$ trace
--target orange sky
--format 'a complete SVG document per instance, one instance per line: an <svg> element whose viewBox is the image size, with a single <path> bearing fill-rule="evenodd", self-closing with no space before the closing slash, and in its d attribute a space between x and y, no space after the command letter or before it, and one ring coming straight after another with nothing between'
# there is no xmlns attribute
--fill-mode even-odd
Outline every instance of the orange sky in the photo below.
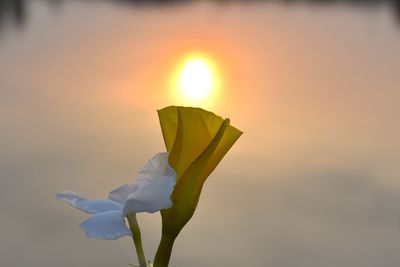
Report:
<svg viewBox="0 0 400 267"><path fill-rule="evenodd" d="M207 3L158 7L129 7L106 2L92 3L73 1L54 13L43 1L33 4L28 26L21 31L7 31L0 39L0 209L3 213L0 225L0 266L124 266L130 261L132 245L128 239L111 243L85 239L77 226L82 217L54 200L54 193L64 189L78 191L90 197L103 197L110 189L128 181L152 155L164 149L155 109L170 105L187 105L172 92L171 79L185 56L193 51L200 51L210 56L218 69L220 85L212 103L198 104L232 120L232 124L245 133L208 181L196 215L177 242L172 262L173 267L251 266L304 267L332 266L373 267L398 267L400 202L399 163L400 153L399 99L400 39L399 29L386 9L377 9L373 13L344 6L320 7L298 5L294 7L240 3L224 6ZM142 219L148 254L153 254L158 240L159 218L144 215Z"/></svg>

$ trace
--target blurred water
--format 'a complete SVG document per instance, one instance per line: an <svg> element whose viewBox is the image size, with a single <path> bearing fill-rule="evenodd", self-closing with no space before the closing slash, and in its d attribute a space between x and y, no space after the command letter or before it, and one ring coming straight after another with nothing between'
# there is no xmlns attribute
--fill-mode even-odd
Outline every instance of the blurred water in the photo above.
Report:
<svg viewBox="0 0 400 267"><path fill-rule="evenodd" d="M169 80L181 56L192 48L201 49L211 54L220 66L223 84L216 103L205 107L231 119L232 123L246 132L207 182L196 214L177 241L171 266L182 267L226 266L327 267L347 266L356 267L398 267L400 239L400 189L399 176L400 145L399 104L400 36L389 0L373 6L344 4L330 5L231 2L223 3L132 4L114 1L1 1L2 26L0 39L0 266L86 266L123 266L135 261L131 240L127 238L113 242L86 240L78 225L86 216L54 200L55 192L70 189L91 197L105 197L108 191L132 179L139 168L154 154L164 149L155 109L168 105L186 103L171 94ZM159 215L140 215L148 257L154 255L159 236Z"/></svg>
<svg viewBox="0 0 400 267"><path fill-rule="evenodd" d="M214 0L216 1L209 0L216 4L225 6L234 3L241 2L246 5L255 3L256 2L263 2L267 4L278 2L288 5L299 4L303 5L306 3L313 5L331 6L334 5L345 5L363 9L372 9L381 8L384 6L392 10L393 16L397 16L398 20L400 17L400 2L396 0L319 0L297 1L298 0L280 1L272 1L264 0L266 1L242 0ZM2 0L0 3L0 31L2 26L2 25L11 21L18 26L24 26L27 22L27 16L29 19L30 7L30 1L22 0ZM168 6L180 4L189 4L201 2L203 0L108 0L117 4L127 5L131 5L136 8L163 6ZM58 9L65 5L64 0L42 0L42 2L46 2L55 9ZM103 2L99 0L94 2Z"/></svg>

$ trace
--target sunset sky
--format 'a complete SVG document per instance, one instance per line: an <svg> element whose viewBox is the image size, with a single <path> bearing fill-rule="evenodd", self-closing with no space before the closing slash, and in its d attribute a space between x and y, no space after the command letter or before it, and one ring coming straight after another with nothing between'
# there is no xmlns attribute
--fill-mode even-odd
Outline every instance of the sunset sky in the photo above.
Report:
<svg viewBox="0 0 400 267"><path fill-rule="evenodd" d="M65 188L93 198L104 198L111 189L130 181L151 156L165 150L156 110L169 105L199 106L231 119L231 124L244 131L243 135L207 181L196 213L176 242L170 267L339 267L398 267L400 242L400 123L400 28L388 8L360 9L343 5L326 6L234 3L227 5L218 5L208 2L181 5L140 7L101 1L96 3L75 1L64 3L60 8L51 8L43 0L30 3L29 22L21 29L5 24L0 35L0 266L5 267L94 267L125 266L136 261L131 239L125 238L115 241L88 240L78 226L86 216L55 200L55 194ZM182 93L179 76L193 54L207 62L214 82L209 94L195 102ZM140 214L140 219L147 256L151 258L159 242L160 224L159 214Z"/></svg>

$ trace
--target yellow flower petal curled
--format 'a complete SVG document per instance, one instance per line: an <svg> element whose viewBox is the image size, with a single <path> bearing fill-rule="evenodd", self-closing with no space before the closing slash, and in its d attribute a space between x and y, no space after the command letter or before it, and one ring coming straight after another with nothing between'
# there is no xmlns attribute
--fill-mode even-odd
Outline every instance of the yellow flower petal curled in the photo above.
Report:
<svg viewBox="0 0 400 267"><path fill-rule="evenodd" d="M205 150L215 136L222 125L224 119L211 112L198 108L170 106L158 111L162 131L167 151L170 152L170 164L175 170L179 179L192 162ZM228 126L224 135L217 149L210 166L215 164L214 168L230 148L240 136L242 132L232 126Z"/></svg>
<svg viewBox="0 0 400 267"><path fill-rule="evenodd" d="M181 107L171 106L158 111L161 126L167 150L170 154L169 159L170 166L177 172L177 183L172 196L173 204L172 208L162 211L163 223L163 228L177 235L183 227L192 216L196 208L204 182L232 146L240 136L242 132L230 125L229 119L224 119L212 113L199 108Z"/></svg>

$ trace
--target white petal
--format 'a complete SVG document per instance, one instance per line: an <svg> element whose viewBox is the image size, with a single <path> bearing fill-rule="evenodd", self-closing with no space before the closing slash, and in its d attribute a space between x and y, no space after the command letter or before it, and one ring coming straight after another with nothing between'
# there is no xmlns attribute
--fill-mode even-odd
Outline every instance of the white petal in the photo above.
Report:
<svg viewBox="0 0 400 267"><path fill-rule="evenodd" d="M130 184L126 184L116 189L115 189L109 193L109 199L110 199L117 202L122 204L123 205L125 204L127 199L130 194L136 190L138 186L137 183L128 183Z"/></svg>
<svg viewBox="0 0 400 267"><path fill-rule="evenodd" d="M164 189L169 191L168 199L173 191L169 192L171 185L169 186L172 180L174 181L172 187L175 185L176 175L174 170L169 166L168 159L168 153L164 152L155 155L138 173L137 178L135 182L124 185L110 192L109 197L111 200L116 201L122 204L125 204L129 196L134 193L138 191L143 191L143 187L148 184L156 183L154 186L154 191L156 188L158 183L164 183L162 182L156 182L158 179L165 180L164 182L168 187ZM171 177L169 178L161 178L163 177ZM164 188L160 188L161 191Z"/></svg>
<svg viewBox="0 0 400 267"><path fill-rule="evenodd" d="M159 153L157 154L151 159L148 162L139 172L137 178L137 180L146 180L164 176L176 176L175 172L170 166L168 161L169 153L165 152L163 153Z"/></svg>
<svg viewBox="0 0 400 267"><path fill-rule="evenodd" d="M176 181L176 175L172 176L166 176L158 177L155 179L144 180L138 181L138 185L139 185L135 191L129 195L126 203L124 209L124 214L134 213L139 212L148 212L152 213L164 209L172 207L171 195L175 185Z"/></svg>
<svg viewBox="0 0 400 267"><path fill-rule="evenodd" d="M91 217L79 225L86 232L86 236L90 238L95 238L109 240L114 240L123 236L131 236L132 234L128 228L126 224L125 219L121 211L109 211L96 214Z"/></svg>
<svg viewBox="0 0 400 267"><path fill-rule="evenodd" d="M88 200L80 195L73 192L67 191L57 193L56 198L64 201L73 207L81 210L85 212L90 214L94 214L107 211L113 211L117 210L122 211L123 205L114 201L105 199L103 200Z"/></svg>

